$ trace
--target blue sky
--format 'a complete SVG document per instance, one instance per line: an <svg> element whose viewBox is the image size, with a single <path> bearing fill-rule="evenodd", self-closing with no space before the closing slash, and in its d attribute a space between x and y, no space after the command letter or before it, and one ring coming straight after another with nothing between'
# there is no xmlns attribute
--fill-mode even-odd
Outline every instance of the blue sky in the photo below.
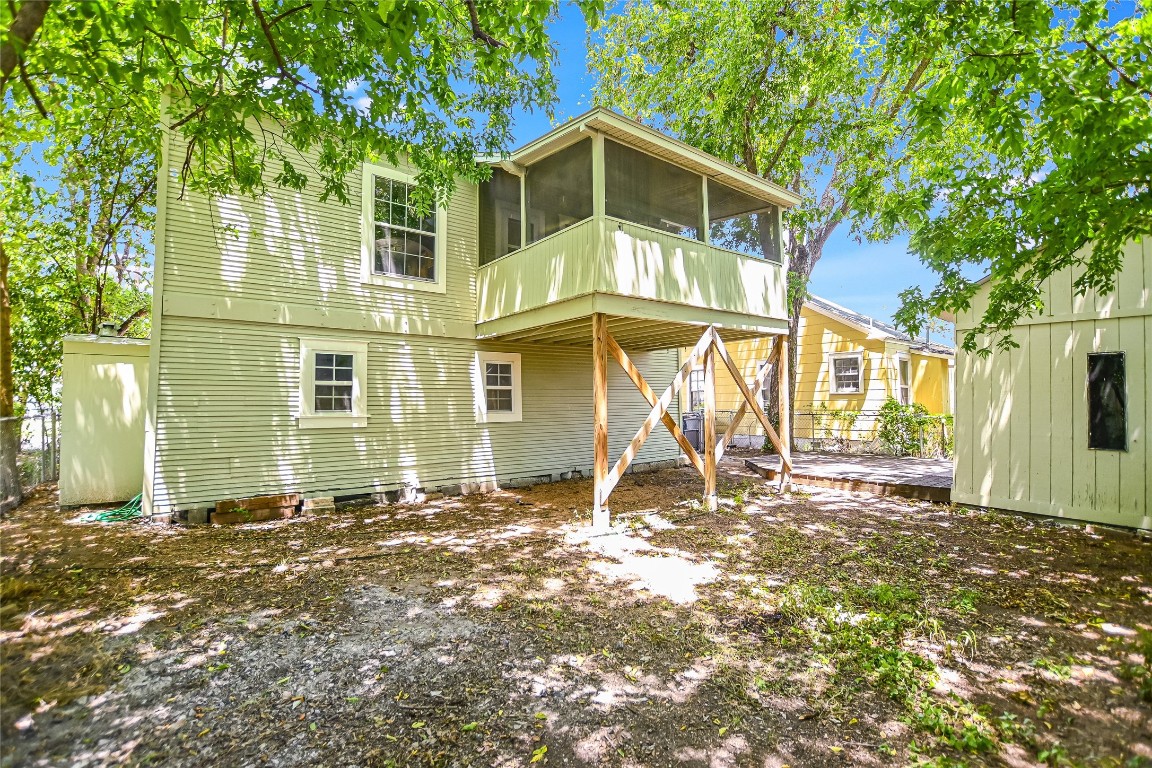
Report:
<svg viewBox="0 0 1152 768"><path fill-rule="evenodd" d="M913 284L930 288L935 282L932 273L922 266L916 257L907 253L907 237L897 238L888 243L856 243L848 234L848 226L842 225L826 244L822 258L815 268L809 288L812 293L884 321L890 321L898 306L898 293ZM587 69L586 27L579 9L573 5L564 4L559 19L551 23L551 36L558 49L558 61L554 71L558 81L558 102L555 108L556 122L562 122L585 111L590 107L594 78ZM552 126L546 115L526 113L519 116L515 125L516 146L522 145L548 131Z"/></svg>

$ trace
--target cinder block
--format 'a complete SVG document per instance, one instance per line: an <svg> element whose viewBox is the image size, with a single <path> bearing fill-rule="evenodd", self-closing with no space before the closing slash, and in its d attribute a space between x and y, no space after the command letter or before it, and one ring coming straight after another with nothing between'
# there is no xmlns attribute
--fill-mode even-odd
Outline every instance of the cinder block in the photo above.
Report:
<svg viewBox="0 0 1152 768"><path fill-rule="evenodd" d="M462 492L466 495L482 493L489 493L499 489L499 484L494 481L481 481L483 482L462 483Z"/></svg>
<svg viewBox="0 0 1152 768"><path fill-rule="evenodd" d="M301 514L331 514L335 512L335 505L333 497L317 497L302 500Z"/></svg>
<svg viewBox="0 0 1152 768"><path fill-rule="evenodd" d="M194 509L186 511L187 521L188 525L204 525L208 524L209 518L209 510L205 509Z"/></svg>

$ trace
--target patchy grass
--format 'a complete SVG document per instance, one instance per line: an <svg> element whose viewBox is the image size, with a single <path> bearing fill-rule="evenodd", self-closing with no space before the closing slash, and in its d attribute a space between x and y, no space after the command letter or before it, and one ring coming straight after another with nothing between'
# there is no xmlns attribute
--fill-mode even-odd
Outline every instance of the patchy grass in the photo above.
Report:
<svg viewBox="0 0 1152 768"><path fill-rule="evenodd" d="M607 537L587 535L589 484L573 482L481 497L442 500L419 507L344 505L332 516L217 528L82 523L43 495L0 524L4 547L0 597L4 755L15 764L310 764L415 765L838 765L1152 765L1152 546L1131 534L1095 533L1013 517L824 490L780 496L732 463L726 466L722 511L706 514L694 501L699 485L687 470L628 476L613 497L619 531Z"/></svg>

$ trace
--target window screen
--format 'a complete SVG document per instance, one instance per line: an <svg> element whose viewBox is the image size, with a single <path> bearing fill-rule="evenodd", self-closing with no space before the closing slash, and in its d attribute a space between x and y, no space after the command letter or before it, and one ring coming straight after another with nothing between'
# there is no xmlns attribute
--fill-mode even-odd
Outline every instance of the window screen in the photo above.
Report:
<svg viewBox="0 0 1152 768"><path fill-rule="evenodd" d="M486 407L489 412L514 412L512 362L486 362L485 374Z"/></svg>
<svg viewBox="0 0 1152 768"><path fill-rule="evenodd" d="M590 139L583 139L577 143L555 153L528 167L525 180L529 222L535 225L529 233L529 241L533 242L591 217L593 208L592 193L592 156Z"/></svg>
<svg viewBox="0 0 1152 768"><path fill-rule="evenodd" d="M480 244L479 263L483 265L517 250L521 247L521 185L520 178L501 169L494 167L491 179L480 184L480 219L479 226Z"/></svg>
<svg viewBox="0 0 1152 768"><path fill-rule="evenodd" d="M611 140L605 140L605 211L607 215L693 239L701 239L703 197L701 176Z"/></svg>
<svg viewBox="0 0 1152 768"><path fill-rule="evenodd" d="M709 243L718 247L777 262L781 262L781 246L779 226L779 212L776 206L709 179L708 188Z"/></svg>
<svg viewBox="0 0 1152 768"><path fill-rule="evenodd" d="M431 281L435 280L435 247L436 229L434 212L421 216L413 196L414 186L388 177L378 176L374 179L374 209L375 247L373 268L376 273Z"/></svg>
<svg viewBox="0 0 1152 768"><path fill-rule="evenodd" d="M355 357L351 354L317 353L315 357L315 413L352 412L353 374L353 361Z"/></svg>
<svg viewBox="0 0 1152 768"><path fill-rule="evenodd" d="M1126 403L1125 358L1122 352L1106 353L1089 353L1088 360L1089 447L1094 449L1111 450L1126 450Z"/></svg>
<svg viewBox="0 0 1152 768"><path fill-rule="evenodd" d="M842 393L861 392L861 366L859 357L853 356L832 358L835 392Z"/></svg>

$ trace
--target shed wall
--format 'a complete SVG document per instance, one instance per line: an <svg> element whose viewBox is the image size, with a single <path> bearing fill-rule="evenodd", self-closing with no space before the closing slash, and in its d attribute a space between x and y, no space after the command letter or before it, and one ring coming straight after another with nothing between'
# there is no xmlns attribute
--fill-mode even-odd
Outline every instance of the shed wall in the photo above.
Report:
<svg viewBox="0 0 1152 768"><path fill-rule="evenodd" d="M1076 297L1072 285L1077 274L1068 269L1051 277L1042 288L1046 306L1041 314L1024 321L1012 331L1019 348L984 358L961 351L957 352L956 472L952 498L956 502L1139 528L1152 529L1152 465L1147 442L1152 425L1152 373L1148 361L1152 338L1152 240L1127 245L1115 292L1103 297L1092 292ZM1127 451L1108 451L1088 449L1087 354L1119 350L1125 353L1127 393ZM987 303L987 290L978 295L970 312L957 318L957 342L975 323Z"/></svg>
<svg viewBox="0 0 1152 768"><path fill-rule="evenodd" d="M144 340L102 339L93 336L65 338L63 346L59 492L61 506L127 501L140 493L143 475L144 421L148 376L149 343Z"/></svg>

